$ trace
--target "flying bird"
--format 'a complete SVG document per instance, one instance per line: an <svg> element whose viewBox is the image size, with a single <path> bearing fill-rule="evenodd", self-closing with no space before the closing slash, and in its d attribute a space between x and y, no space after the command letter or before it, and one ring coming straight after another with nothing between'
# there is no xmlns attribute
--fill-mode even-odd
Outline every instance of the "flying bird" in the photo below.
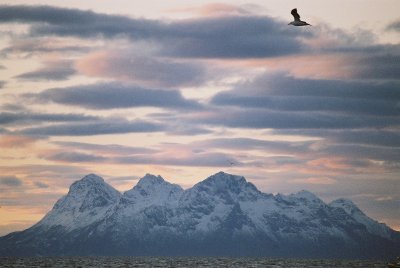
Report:
<svg viewBox="0 0 400 268"><path fill-rule="evenodd" d="M297 11L297 8L293 8L295 9L292 9L291 13L293 16L294 17L294 21L291 22L287 25L300 26L304 26L308 25L312 26L311 25L304 21L302 21L300 20L300 16Z"/></svg>

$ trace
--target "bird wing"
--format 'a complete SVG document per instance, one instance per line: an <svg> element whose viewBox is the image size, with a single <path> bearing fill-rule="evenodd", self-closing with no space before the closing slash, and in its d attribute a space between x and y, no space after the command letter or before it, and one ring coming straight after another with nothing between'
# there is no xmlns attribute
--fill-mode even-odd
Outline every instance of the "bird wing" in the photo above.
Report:
<svg viewBox="0 0 400 268"><path fill-rule="evenodd" d="M297 8L293 9L292 9L291 13L293 16L295 21L300 21L300 16L297 12Z"/></svg>

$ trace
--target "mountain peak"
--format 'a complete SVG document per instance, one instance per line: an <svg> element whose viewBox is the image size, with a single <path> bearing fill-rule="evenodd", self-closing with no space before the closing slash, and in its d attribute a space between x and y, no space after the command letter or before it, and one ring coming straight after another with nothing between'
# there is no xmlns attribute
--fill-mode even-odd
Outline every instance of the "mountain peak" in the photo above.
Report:
<svg viewBox="0 0 400 268"><path fill-rule="evenodd" d="M152 185L157 185L162 184L166 182L160 175L156 176L152 174L147 173L143 178L141 178L137 184L139 186L144 187Z"/></svg>
<svg viewBox="0 0 400 268"><path fill-rule="evenodd" d="M315 194L309 191L305 190L302 190L296 193L291 195L292 196L298 198L300 198L310 200L320 200Z"/></svg>
<svg viewBox="0 0 400 268"><path fill-rule="evenodd" d="M230 184L231 183L237 183L242 184L247 183L246 179L242 176L239 176L223 172L224 171L221 171L207 178L205 181L217 181L226 183Z"/></svg>
<svg viewBox="0 0 400 268"><path fill-rule="evenodd" d="M105 182L103 178L94 174L88 174L81 179L75 182L71 185L67 196L63 199L61 203L59 202L56 203L55 208L66 207L76 207L76 204L80 203L81 205L80 210L82 211L87 206L91 207L91 203L95 204L95 206L102 206L107 204L116 202L120 195L120 193L111 186ZM95 198L96 202L94 200Z"/></svg>
<svg viewBox="0 0 400 268"><path fill-rule="evenodd" d="M105 182L103 178L95 174L88 174L81 179L75 182L71 185L69 189L68 196L75 196L81 198L87 195L88 192L93 193L97 195L104 193L108 196L112 197L112 199L116 199L121 194L111 186Z"/></svg>
<svg viewBox="0 0 400 268"><path fill-rule="evenodd" d="M45 226L52 226L56 225L63 226L69 229L76 228L80 226L85 226L98 220L102 219L108 209L117 203L121 195L118 191L104 181L104 179L94 174L89 174L79 180L74 182L70 187L68 194L58 200L51 211L41 220L40 225Z"/></svg>
<svg viewBox="0 0 400 268"><path fill-rule="evenodd" d="M70 187L70 191L75 189L78 188L85 188L93 185L100 184L105 184L105 182L103 178L95 174L88 174L81 179L77 181L74 182Z"/></svg>
<svg viewBox="0 0 400 268"><path fill-rule="evenodd" d="M233 198L233 196L239 196L243 199L245 195L249 198L253 198L260 193L256 187L251 183L246 181L246 180L243 176L239 176L226 173L221 171L196 184L192 189L196 191L206 192L212 195L221 195L225 197L229 196L229 199Z"/></svg>
<svg viewBox="0 0 400 268"><path fill-rule="evenodd" d="M329 204L331 207L340 208L344 209L346 213L350 215L354 215L355 213L360 214L364 214L351 200L343 198L339 198L339 199L333 201Z"/></svg>
<svg viewBox="0 0 400 268"><path fill-rule="evenodd" d="M172 184L164 180L160 175L156 176L151 174L147 174L142 178L140 179L136 186L135 186L130 190L125 192L124 196L130 199L134 198L132 199L152 198L155 203L161 203L170 198L174 198L178 196L184 190L178 185Z"/></svg>
<svg viewBox="0 0 400 268"><path fill-rule="evenodd" d="M104 179L101 177L93 173L91 173L83 177L80 181L85 181L89 182L98 183L104 182Z"/></svg>

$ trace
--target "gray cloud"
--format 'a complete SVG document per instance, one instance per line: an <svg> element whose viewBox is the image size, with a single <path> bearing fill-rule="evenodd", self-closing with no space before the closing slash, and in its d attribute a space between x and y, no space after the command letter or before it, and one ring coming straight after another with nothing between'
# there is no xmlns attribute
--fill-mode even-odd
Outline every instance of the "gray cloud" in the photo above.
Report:
<svg viewBox="0 0 400 268"><path fill-rule="evenodd" d="M57 161L73 163L92 162L103 162L107 159L104 157L85 153L77 152L60 152L54 154L43 156L48 160Z"/></svg>
<svg viewBox="0 0 400 268"><path fill-rule="evenodd" d="M229 161L233 161L236 163L241 163L230 155L222 153L212 152L202 152L200 153L195 153L182 157L176 156L169 154L163 154L146 156L124 157L118 157L114 159L117 163L122 164L146 164L161 165L184 166L191 166L200 167L204 166L213 167L224 167L229 166Z"/></svg>
<svg viewBox="0 0 400 268"><path fill-rule="evenodd" d="M69 149L79 150L90 151L104 155L110 155L108 154L117 155L128 155L145 154L149 154L158 152L158 150L153 149L145 147L139 147L125 146L114 144L95 144L91 143L73 142L63 142L52 142L55 144L60 146L64 149L68 148Z"/></svg>
<svg viewBox="0 0 400 268"><path fill-rule="evenodd" d="M205 66L198 63L178 62L170 59L145 56L138 56L130 51L120 51L118 52L108 52L96 57L90 57L77 62L78 69L84 74L93 76L108 77L125 80L138 82L146 85L158 87L196 86L207 82L206 75L208 79L212 77L212 74L207 74Z"/></svg>
<svg viewBox="0 0 400 268"><path fill-rule="evenodd" d="M169 135L180 135L191 136L209 134L213 133L213 131L205 127L197 126L193 124L189 125L185 123L181 124L174 124L174 122L170 122L170 124L168 124L167 133ZM175 118L176 120L176 116L175 114Z"/></svg>
<svg viewBox="0 0 400 268"><path fill-rule="evenodd" d="M399 68L393 58L399 55L397 46L374 44L374 37L369 31L347 32L322 24L310 31L306 29L295 29L291 27L287 27L286 22L282 22L270 17L250 15L240 16L225 16L173 21L138 19L116 15L110 15L75 9L69 9L46 6L4 6L0 7L0 23L13 22L30 24L30 37L53 36L71 36L84 39L95 38L114 38L118 37L127 38L135 41L140 40L148 42L156 51L158 55L185 58L264 58L312 52L327 53L356 54L362 58L354 61L349 60L346 67L359 77L378 78L395 78ZM334 46L318 48L305 44L302 40L316 38L328 35L336 41ZM191 83L198 82L193 75L199 73L199 67L189 63L184 71L186 75L179 78L176 83ZM158 68L162 70L159 77L160 81L172 83L174 80L165 79L161 74L168 74L170 70L166 66L170 65L171 69L180 70L185 66L174 63L160 62ZM123 68L123 61L111 63L117 66L115 75L130 75L135 73ZM146 59L144 67L157 66L152 60ZM398 22L394 22L388 29L397 29ZM138 78L147 78L136 69ZM127 64L135 66L134 62Z"/></svg>
<svg viewBox="0 0 400 268"><path fill-rule="evenodd" d="M379 53L371 55L366 54L363 58L356 60L351 68L354 76L358 78L373 79L399 79L400 75L400 62L397 60L400 56L400 46L397 44L395 52L391 52L386 48L382 48Z"/></svg>
<svg viewBox="0 0 400 268"><path fill-rule="evenodd" d="M272 74L264 73L253 80L237 84L234 88L232 93L241 96L240 92L246 92L246 95L253 96L257 95L266 96L292 96L299 97L303 96L312 97L330 97L348 99L397 100L400 98L399 91L400 82L396 81L388 81L384 82L380 81L339 80L313 79L294 78L283 73Z"/></svg>
<svg viewBox="0 0 400 268"><path fill-rule="evenodd" d="M57 124L48 126L36 127L28 127L16 132L17 134L30 135L61 136L86 136L110 134L135 133L150 132L157 132L162 131L166 128L160 124L137 120L133 121L124 120L115 118L117 119L105 119L93 122L81 123L71 123Z"/></svg>
<svg viewBox="0 0 400 268"><path fill-rule="evenodd" d="M212 99L212 103L216 105L227 105L243 107L258 108L262 108L280 111L303 111L305 112L310 111L346 113L356 115L365 114L365 115L388 116L400 116L400 110L398 106L398 100L378 100L349 98L345 99L333 97L314 97L310 96L306 97L302 96L239 96L235 94L225 92L217 95Z"/></svg>
<svg viewBox="0 0 400 268"><path fill-rule="evenodd" d="M169 56L186 57L211 58L255 58L272 57L297 53L302 52L305 48L297 38L301 36L306 37L312 36L312 33L304 31L294 31L286 26L287 25L268 17L248 16L242 16L236 17L228 17L210 18L178 22L169 26L168 32L170 38L162 38L163 45L162 53ZM175 35L181 40L177 41Z"/></svg>
<svg viewBox="0 0 400 268"><path fill-rule="evenodd" d="M326 129L288 129L274 130L273 133L277 135L290 135L314 137L318 139L310 146L310 150L305 152L303 156L315 159L328 157L334 159L342 159L342 164L349 167L350 172L354 172L354 170L359 170L356 172L361 172L369 170L372 172L383 169L391 172L400 170L400 165L398 164L400 160L400 134L394 130L381 130L366 128L358 129L342 129L338 130Z"/></svg>
<svg viewBox="0 0 400 268"><path fill-rule="evenodd" d="M363 145L396 148L400 148L400 134L396 131L392 130L364 129L336 130L322 129L302 130L294 129L289 130L274 130L273 133L280 135L290 135L305 136L323 138L333 143L340 144L359 144Z"/></svg>
<svg viewBox="0 0 400 268"><path fill-rule="evenodd" d="M400 20L396 20L398 21L395 21L391 23L388 26L387 24L386 30L391 31L395 31L400 32Z"/></svg>
<svg viewBox="0 0 400 268"><path fill-rule="evenodd" d="M117 83L109 83L107 84L99 84L83 86L78 86L65 88L51 89L45 91L37 94L25 94L24 96L28 98L32 98L37 101L42 102L50 101L61 104L77 106L94 109L107 109L120 108L143 107L154 107L174 109L200 109L201 105L194 101L185 99L178 90L168 90L148 89L136 86L125 85Z"/></svg>
<svg viewBox="0 0 400 268"><path fill-rule="evenodd" d="M208 134L213 133L213 130L200 124L197 124L197 120L193 120L192 122L187 122L184 120L180 120L180 114L176 113L164 112L159 113L153 113L149 114L149 117L161 122L165 123L167 128L166 130L166 134L171 135L191 135L189 136ZM204 108L209 108L205 106Z"/></svg>
<svg viewBox="0 0 400 268"><path fill-rule="evenodd" d="M98 117L79 114L50 114L46 113L24 112L15 113L9 112L2 112L0 115L0 125L24 125L28 123L39 123L50 122L54 123L61 122L83 122L90 121L98 119Z"/></svg>
<svg viewBox="0 0 400 268"><path fill-rule="evenodd" d="M0 22L15 22L31 24L30 33L33 36L53 35L60 36L72 36L84 38L106 37L104 38L126 37L135 40L141 39L158 41L160 52L165 55L186 57L223 58L267 57L297 53L302 50L302 46L296 37L303 36L311 36L312 33L304 31L296 31L290 28L285 24L268 17L248 16L217 17L178 21L165 23L160 21L130 18L121 16L102 14L74 9L66 9L47 6L0 6Z"/></svg>
<svg viewBox="0 0 400 268"><path fill-rule="evenodd" d="M22 186L23 183L22 180L14 176L0 176L0 185L12 187L17 187Z"/></svg>
<svg viewBox="0 0 400 268"><path fill-rule="evenodd" d="M37 187L42 189L49 188L49 185L45 183L37 181L38 182L34 182L34 185Z"/></svg>
<svg viewBox="0 0 400 268"><path fill-rule="evenodd" d="M204 123L217 124L234 127L265 128L278 128L340 129L363 128L370 127L377 128L397 126L399 123L400 83L395 81L373 82L330 80L300 79L278 74L273 75L265 74L250 81L236 85L234 89L216 94L211 100L211 104L219 107L226 106L224 110L220 109L213 115L204 116Z"/></svg>
<svg viewBox="0 0 400 268"><path fill-rule="evenodd" d="M267 151L270 153L283 153L296 154L301 153L303 154L309 152L310 148L314 141L291 142L287 141L276 141L264 140L249 138L221 138L217 139L212 139L196 142L191 145L200 148L218 148L238 150L260 150Z"/></svg>
<svg viewBox="0 0 400 268"><path fill-rule="evenodd" d="M10 45L0 50L0 56L7 58L8 57L13 54L23 55L25 57L32 56L37 54L46 53L58 52L63 53L68 53L68 55L81 54L79 53L87 52L96 48L96 46L80 45L66 45L55 38L51 38L43 39L39 37L36 38L31 36L27 37L18 37L18 38L14 36L14 38L10 40Z"/></svg>
<svg viewBox="0 0 400 268"><path fill-rule="evenodd" d="M229 166L229 161L233 161L239 165L240 161L234 159L231 155L215 152L194 152L189 155L185 155L184 157L174 156L169 153L158 153L129 156L99 156L92 152L91 153L71 152L62 152L41 156L46 159L59 162L76 163L86 162L89 163L101 163L139 165L159 165L182 166L196 166L200 167L203 166L224 167Z"/></svg>
<svg viewBox="0 0 400 268"><path fill-rule="evenodd" d="M380 146L393 148L395 147L400 148L400 133L395 131L370 129L368 130L363 129L363 130L344 131L336 134L331 138L337 143L346 143L359 144Z"/></svg>
<svg viewBox="0 0 400 268"><path fill-rule="evenodd" d="M6 102L0 105L0 110L3 111L11 111L15 112L17 111L22 112L26 112L28 111L26 107L20 103Z"/></svg>
<svg viewBox="0 0 400 268"><path fill-rule="evenodd" d="M338 155L343 156L347 158L364 159L368 159L382 161L387 161L388 164L395 163L399 163L400 159L400 148L393 148L383 147L385 148L380 147L363 145L355 144L330 144L324 148L319 151L327 155ZM400 169L400 166L396 167Z"/></svg>
<svg viewBox="0 0 400 268"><path fill-rule="evenodd" d="M48 6L36 6L16 5L12 6L4 5L0 5L0 22L34 23L39 24L31 30L35 33L41 32L51 34L65 35L88 36L86 37L102 34L107 35L111 37L122 32L135 29L135 22L139 24L140 20L136 21L125 17L101 14L97 14L91 11L84 11L76 9L59 8ZM79 26L85 26L81 27L81 31L79 34ZM141 29L139 26L137 29Z"/></svg>
<svg viewBox="0 0 400 268"><path fill-rule="evenodd" d="M345 59L335 68L339 68L347 71L345 72L353 78L360 79L389 80L387 79L398 80L400 76L400 63L396 59L400 57L400 44L376 44L366 41L362 43L346 44L347 45L326 49L322 49L319 53L334 53L339 57ZM369 44L371 45L364 45Z"/></svg>
<svg viewBox="0 0 400 268"><path fill-rule="evenodd" d="M38 69L34 71L29 72L18 75L16 78L27 80L58 80L56 81L64 80L68 79L68 78L76 73L76 72L72 65L72 62L66 61L63 61L59 62L52 62L46 63L46 66Z"/></svg>
<svg viewBox="0 0 400 268"><path fill-rule="evenodd" d="M390 126L394 126L400 124L400 120L397 116L388 117L383 120L377 117L369 116L358 117L353 115L333 114L322 112L289 112L273 111L265 109L246 109L221 109L203 116L197 122L217 126L224 126L238 128L269 129L267 128L282 129L346 129L370 127L376 127L378 128ZM188 116L185 120L189 122L193 120Z"/></svg>

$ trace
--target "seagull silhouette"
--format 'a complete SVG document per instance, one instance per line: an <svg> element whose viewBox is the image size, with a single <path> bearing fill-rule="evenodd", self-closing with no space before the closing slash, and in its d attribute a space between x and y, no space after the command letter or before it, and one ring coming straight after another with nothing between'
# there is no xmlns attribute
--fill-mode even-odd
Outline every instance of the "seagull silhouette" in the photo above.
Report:
<svg viewBox="0 0 400 268"><path fill-rule="evenodd" d="M297 11L297 8L293 8L295 9L292 9L291 13L293 16L294 17L294 21L291 22L287 25L300 26L304 26L308 25L312 26L311 25L304 21L302 21L300 20L300 16Z"/></svg>

